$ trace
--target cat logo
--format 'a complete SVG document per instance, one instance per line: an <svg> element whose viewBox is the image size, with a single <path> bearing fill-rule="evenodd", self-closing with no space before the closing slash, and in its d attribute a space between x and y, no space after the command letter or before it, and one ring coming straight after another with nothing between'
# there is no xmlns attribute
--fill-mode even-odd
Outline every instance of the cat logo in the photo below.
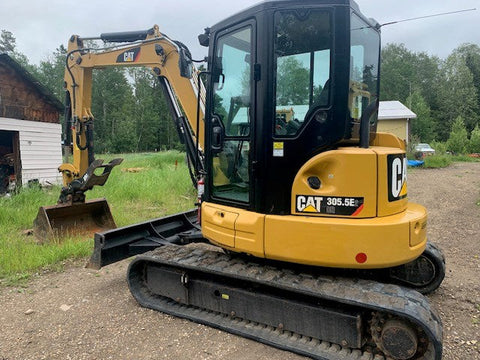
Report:
<svg viewBox="0 0 480 360"><path fill-rule="evenodd" d="M124 52L124 62L133 62L134 60L134 52L132 51L126 51L128 52Z"/></svg>
<svg viewBox="0 0 480 360"><path fill-rule="evenodd" d="M317 196L313 196L299 195L296 199L296 207L298 212L306 212L317 213L321 212L323 197Z"/></svg>
<svg viewBox="0 0 480 360"><path fill-rule="evenodd" d="M135 62L138 60L140 52L140 48L134 48L124 52L118 55L116 62L118 63Z"/></svg>
<svg viewBox="0 0 480 360"><path fill-rule="evenodd" d="M388 163L388 184L389 192L388 197L389 201L394 201L402 199L407 196L407 159L405 154L397 154L395 155L388 155L387 159Z"/></svg>

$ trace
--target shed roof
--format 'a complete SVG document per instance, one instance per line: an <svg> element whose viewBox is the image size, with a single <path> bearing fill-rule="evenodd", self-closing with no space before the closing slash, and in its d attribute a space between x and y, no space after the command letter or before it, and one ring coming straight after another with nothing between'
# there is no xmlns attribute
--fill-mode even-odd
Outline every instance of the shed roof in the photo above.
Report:
<svg viewBox="0 0 480 360"><path fill-rule="evenodd" d="M60 100L45 86L39 81L29 72L21 65L17 61L11 57L6 53L0 53L0 63L2 62L8 65L14 69L18 74L22 78L33 86L45 100L48 103L52 105L60 112L64 112L64 106Z"/></svg>
<svg viewBox="0 0 480 360"><path fill-rule="evenodd" d="M406 119L413 119L418 116L407 107L399 101L380 101L379 105L379 109L378 120Z"/></svg>

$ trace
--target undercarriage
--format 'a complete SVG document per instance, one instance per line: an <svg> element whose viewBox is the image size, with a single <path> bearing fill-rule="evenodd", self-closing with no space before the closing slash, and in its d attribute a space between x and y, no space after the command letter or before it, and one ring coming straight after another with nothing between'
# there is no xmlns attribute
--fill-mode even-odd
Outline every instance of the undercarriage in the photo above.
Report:
<svg viewBox="0 0 480 360"><path fill-rule="evenodd" d="M444 267L443 257L437 248L431 244L425 253L426 258L404 268L393 268L378 272L365 273L360 276L345 276L348 272L302 267L245 256L233 256L214 246L199 243L205 242L196 225L196 211L191 211L95 235L95 250L89 266L98 268L139 253L129 267L127 277L131 292L140 305L217 328L273 346L317 359L442 359L442 327L440 319L431 308L427 299L416 291L400 286L381 282L389 273L399 281L429 289L439 282L438 276ZM428 261L439 263L431 268L435 279L415 278L416 269L425 268Z"/></svg>

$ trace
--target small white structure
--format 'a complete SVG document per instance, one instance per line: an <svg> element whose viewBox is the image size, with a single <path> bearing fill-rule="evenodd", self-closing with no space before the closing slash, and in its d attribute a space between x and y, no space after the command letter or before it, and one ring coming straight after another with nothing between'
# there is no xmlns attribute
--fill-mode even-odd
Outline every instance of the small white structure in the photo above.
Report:
<svg viewBox="0 0 480 360"><path fill-rule="evenodd" d="M378 132L387 132L392 133L408 143L409 136L410 120L414 119L418 116L399 101L380 101L379 105L379 109L377 129Z"/></svg>
<svg viewBox="0 0 480 360"><path fill-rule="evenodd" d="M30 181L37 181L42 184L49 183L61 183L61 176L57 169L62 162L61 134L60 115L63 110L63 105L54 95L13 58L4 53L0 53L0 195L17 186L26 184Z"/></svg>
<svg viewBox="0 0 480 360"><path fill-rule="evenodd" d="M12 139L14 150L18 147L21 166L20 167L21 173L19 177L24 185L30 180L37 180L42 184L48 183L55 184L61 183L61 175L58 171L58 167L62 162L61 138L62 130L60 124L22 120L0 117L0 130L5 134L10 134Z"/></svg>

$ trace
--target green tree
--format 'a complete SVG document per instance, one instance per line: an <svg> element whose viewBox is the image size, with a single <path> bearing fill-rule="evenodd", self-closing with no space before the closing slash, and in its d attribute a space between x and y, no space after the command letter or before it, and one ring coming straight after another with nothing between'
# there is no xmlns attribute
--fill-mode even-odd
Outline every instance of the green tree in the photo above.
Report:
<svg viewBox="0 0 480 360"><path fill-rule="evenodd" d="M411 102L413 98L418 98L418 95L413 95L416 91L423 98L425 105L429 107L430 111L430 118L434 124L437 117L441 101L439 97L440 88L445 81L442 78L442 72L440 67L442 63L438 57L430 56L425 52L415 53L410 51L402 44L387 44L382 50L381 79L381 83L380 100L398 100L411 107ZM448 123L445 131L448 134L451 123ZM435 126L434 137L437 130ZM440 128L444 125L440 123Z"/></svg>
<svg viewBox="0 0 480 360"><path fill-rule="evenodd" d="M0 53L5 53L12 54L15 52L16 48L16 40L12 32L5 30L1 30L0 37Z"/></svg>
<svg viewBox="0 0 480 360"><path fill-rule="evenodd" d="M129 152L135 150L136 142L134 134L136 133L134 107L134 98L132 89L125 74L124 69L115 67L94 71L93 77L92 98L92 112L95 118L95 123L94 127L96 144L95 147L97 152Z"/></svg>
<svg viewBox="0 0 480 360"><path fill-rule="evenodd" d="M480 125L479 127L478 123L472 131L470 136L470 140L467 148L468 152L473 153L480 153Z"/></svg>
<svg viewBox="0 0 480 360"><path fill-rule="evenodd" d="M135 151L146 151L154 149L158 147L158 138L157 134L160 124L158 112L156 108L156 103L154 93L155 80L150 71L150 70L143 68L133 68L129 70L129 74L133 79L135 107L136 131L136 142Z"/></svg>
<svg viewBox="0 0 480 360"><path fill-rule="evenodd" d="M448 137L448 129L451 125L454 119L460 116L465 120L465 126L469 132L479 123L480 115L480 109L477 94L477 90L475 87L472 73L466 64L465 58L454 51L446 60L442 68L445 75L445 79L439 94L441 101L439 111L437 115L439 120L438 129L439 138L443 140Z"/></svg>
<svg viewBox="0 0 480 360"><path fill-rule="evenodd" d="M178 148L180 144L176 130L174 120L167 106L166 100L157 79L153 74L150 69L144 68L132 68L129 73L133 80L135 103L136 133L136 151L147 151Z"/></svg>
<svg viewBox="0 0 480 360"><path fill-rule="evenodd" d="M300 61L292 56L280 58L278 62L277 77L277 105L309 105L309 69L303 67Z"/></svg>
<svg viewBox="0 0 480 360"><path fill-rule="evenodd" d="M39 65L36 70L36 72L38 79L44 85L60 100L63 101L65 96L65 91L63 87L66 58L67 49L61 44L47 59L41 61Z"/></svg>
<svg viewBox="0 0 480 360"><path fill-rule="evenodd" d="M468 138L468 134L462 117L458 116L453 123L451 132L447 141L447 146L448 150L456 154L463 154L466 152L467 146L469 142Z"/></svg>
<svg viewBox="0 0 480 360"><path fill-rule="evenodd" d="M406 101L409 106L413 112L417 115L417 118L412 120L410 123L411 135L416 137L422 142L430 142L435 139L435 125L433 120L431 116L431 110L424 99L419 90L415 90L407 99Z"/></svg>
<svg viewBox="0 0 480 360"><path fill-rule="evenodd" d="M476 88L477 96L477 101L480 105L480 46L476 44L470 44L466 43L468 44L463 44L454 50L454 53L461 57L465 60L465 64L471 72L473 80L474 87Z"/></svg>
<svg viewBox="0 0 480 360"><path fill-rule="evenodd" d="M31 73L36 74L36 70L34 66L31 65L25 55L17 51L16 46L16 39L13 34L13 33L7 30L1 30L0 37L0 53L4 52L8 54L9 56L13 58Z"/></svg>
<svg viewBox="0 0 480 360"><path fill-rule="evenodd" d="M407 49L403 44L388 44L382 49L381 78L381 91L380 100L398 100L405 103L406 99L412 92L413 83L415 78L414 63L414 54Z"/></svg>
<svg viewBox="0 0 480 360"><path fill-rule="evenodd" d="M431 56L424 52L415 53L414 67L415 69L414 88L419 89L422 96L430 108L438 108L439 104L438 92L441 82L442 75L441 68L441 60L435 56Z"/></svg>

